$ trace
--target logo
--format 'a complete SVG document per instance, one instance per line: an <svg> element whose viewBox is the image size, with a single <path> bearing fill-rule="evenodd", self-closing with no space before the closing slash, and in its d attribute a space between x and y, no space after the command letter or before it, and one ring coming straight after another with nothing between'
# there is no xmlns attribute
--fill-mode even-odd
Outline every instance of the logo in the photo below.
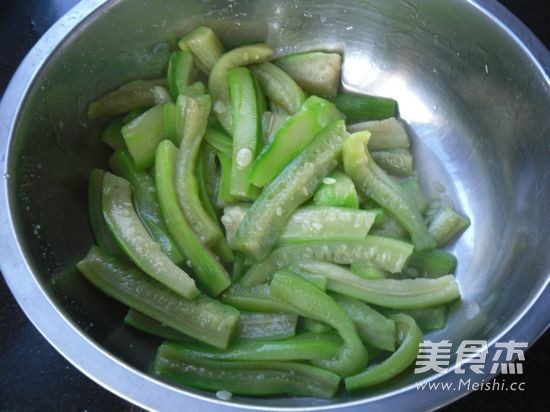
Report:
<svg viewBox="0 0 550 412"><path fill-rule="evenodd" d="M525 360L524 350L528 347L527 342L517 342L512 340L507 342L496 342L493 355L489 356L487 340L465 340L460 343L454 352L457 365L453 372L462 376L468 369L477 375L489 374L518 375L523 374L523 365L515 362ZM453 354L453 344L448 340L433 342L428 340L421 343L416 362L414 373L418 374L431 371L445 374L449 371L451 355ZM424 390L440 389L445 390L524 390L524 383L513 382L506 386L506 381L488 381L474 382L470 379L466 380L461 379L457 387L451 382L439 382L417 383L417 389Z"/></svg>

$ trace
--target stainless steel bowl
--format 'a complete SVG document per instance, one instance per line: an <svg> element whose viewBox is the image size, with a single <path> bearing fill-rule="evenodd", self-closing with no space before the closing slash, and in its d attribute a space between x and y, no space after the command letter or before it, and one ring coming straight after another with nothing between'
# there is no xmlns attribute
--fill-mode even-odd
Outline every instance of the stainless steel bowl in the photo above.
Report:
<svg viewBox="0 0 550 412"><path fill-rule="evenodd" d="M159 75L164 71L170 41L200 23L214 27L228 45L265 39L280 53L316 48L344 50L343 81L346 89L391 96L399 100L401 116L408 122L413 138L418 169L425 189L435 195L434 186L445 185L449 199L473 221L468 231L450 248L459 257L458 277L464 299L452 308L446 329L426 335L429 340L449 339L456 344L465 339L487 339L493 352L495 341L533 341L548 327L550 308L549 280L550 198L550 89L548 52L521 23L493 0L312 1L118 0L84 0L47 32L22 63L5 94L0 111L2 185L0 191L1 268L11 290L32 322L69 361L98 383L138 405L161 410L217 410L223 406L211 393L168 386L146 374L155 349L155 342L122 326L123 308L75 276L73 266L93 242L86 214L86 178L91 167L105 164L107 153L98 139L99 124L88 124L83 115L88 100L132 78ZM415 380L455 382L460 378L478 380L488 376L450 372L444 375L403 375L389 386L328 401L291 398L261 399L233 398L229 407L280 410L284 408L312 408L362 410L367 406L373 410L425 409L448 403L465 392L438 391L420 392L415 389Z"/></svg>

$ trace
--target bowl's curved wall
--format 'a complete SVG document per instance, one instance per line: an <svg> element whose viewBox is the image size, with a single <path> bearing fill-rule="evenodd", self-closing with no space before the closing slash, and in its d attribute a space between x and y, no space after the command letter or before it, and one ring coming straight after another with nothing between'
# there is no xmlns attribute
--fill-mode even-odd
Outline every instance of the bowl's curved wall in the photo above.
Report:
<svg viewBox="0 0 550 412"><path fill-rule="evenodd" d="M450 201L472 219L472 225L451 249L460 258L457 273L464 300L452 308L446 329L428 336L434 341L444 337L456 343L466 338L492 340L514 323L548 282L550 225L547 211L550 205L550 117L549 78L511 33L469 2L456 0L394 1L187 1L124 0L101 6L65 38L34 78L14 127L6 162L9 175L6 184L13 226L25 259L40 286L61 313L107 351L139 371L146 371L157 342L122 326L123 308L85 283L74 272L73 266L92 243L86 208L86 178L92 166L105 165L108 154L99 139L102 124L89 124L83 115L87 101L135 77L154 77L163 74L172 41L200 23L213 27L229 45L266 40L279 54L315 48L344 51L343 83L346 89L390 96L399 100L401 116L409 123L419 172L425 189L434 196L441 196L434 187L442 183L447 189L442 201ZM283 398L275 400L241 400L249 405L304 406L326 402ZM369 392L368 397L386 395L413 383L419 376L404 375L388 386ZM530 319L548 315L529 312ZM154 386L151 380L141 380L141 385ZM367 394L357 394L352 399L363 399ZM12 269L2 266L8 276ZM342 403L342 397L331 402ZM167 386L157 385L164 392Z"/></svg>

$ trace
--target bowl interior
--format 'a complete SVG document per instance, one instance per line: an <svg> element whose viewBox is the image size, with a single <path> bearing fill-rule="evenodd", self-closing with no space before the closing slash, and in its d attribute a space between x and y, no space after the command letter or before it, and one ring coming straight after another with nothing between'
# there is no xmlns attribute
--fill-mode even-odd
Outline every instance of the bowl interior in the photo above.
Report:
<svg viewBox="0 0 550 412"><path fill-rule="evenodd" d="M266 40L279 54L313 49L336 50L344 52L343 83L347 90L384 95L398 99L401 117L408 123L418 172L424 189L431 197L453 204L471 219L471 227L449 248L460 260L456 273L464 299L452 307L446 328L425 336L432 340L449 339L456 344L466 338L492 340L513 322L545 282L550 262L547 251L550 228L548 215L550 166L550 150L548 142L550 97L546 78L511 35L470 3L458 0L392 1L242 1L122 0L104 5L67 37L48 61L33 84L21 111L9 156L13 177L9 191L14 223L28 263L44 289L67 316L98 344L131 366L146 372L158 341L123 326L124 307L96 291L75 273L74 266L93 242L87 216L86 179L92 167L106 167L109 152L99 140L103 122L88 123L83 114L89 100L133 78L162 76L174 39L200 24L212 26L228 46ZM339 403L349 398L344 394L331 401L289 398L265 399L241 399L241 403L279 407ZM388 394L424 377L407 373L386 386L351 396L357 398ZM443 194L437 190L441 184L447 189Z"/></svg>

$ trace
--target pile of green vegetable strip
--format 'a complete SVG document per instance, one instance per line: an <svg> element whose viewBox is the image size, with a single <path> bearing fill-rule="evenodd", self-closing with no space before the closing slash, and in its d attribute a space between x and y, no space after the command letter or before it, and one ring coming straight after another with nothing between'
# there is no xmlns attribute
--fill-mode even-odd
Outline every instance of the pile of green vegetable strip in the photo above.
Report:
<svg viewBox="0 0 550 412"><path fill-rule="evenodd" d="M248 45L227 51L211 29L201 26L182 38L169 58L166 79L132 81L89 104L87 117L111 119L101 139L114 150L109 163L111 171L92 170L89 181L89 215L96 243L77 267L92 284L130 308L124 323L143 332L166 339L160 346L152 368L156 376L164 380L201 389L253 396L287 394L331 399L343 381L346 390L356 390L383 383L404 371L414 362L423 331L444 328L447 304L459 298L459 287L453 275L457 259L441 248L467 227L470 221L449 207L435 207L426 198L415 175L409 141L393 99L341 92L340 85L341 55L315 51L274 58L267 44Z"/></svg>

